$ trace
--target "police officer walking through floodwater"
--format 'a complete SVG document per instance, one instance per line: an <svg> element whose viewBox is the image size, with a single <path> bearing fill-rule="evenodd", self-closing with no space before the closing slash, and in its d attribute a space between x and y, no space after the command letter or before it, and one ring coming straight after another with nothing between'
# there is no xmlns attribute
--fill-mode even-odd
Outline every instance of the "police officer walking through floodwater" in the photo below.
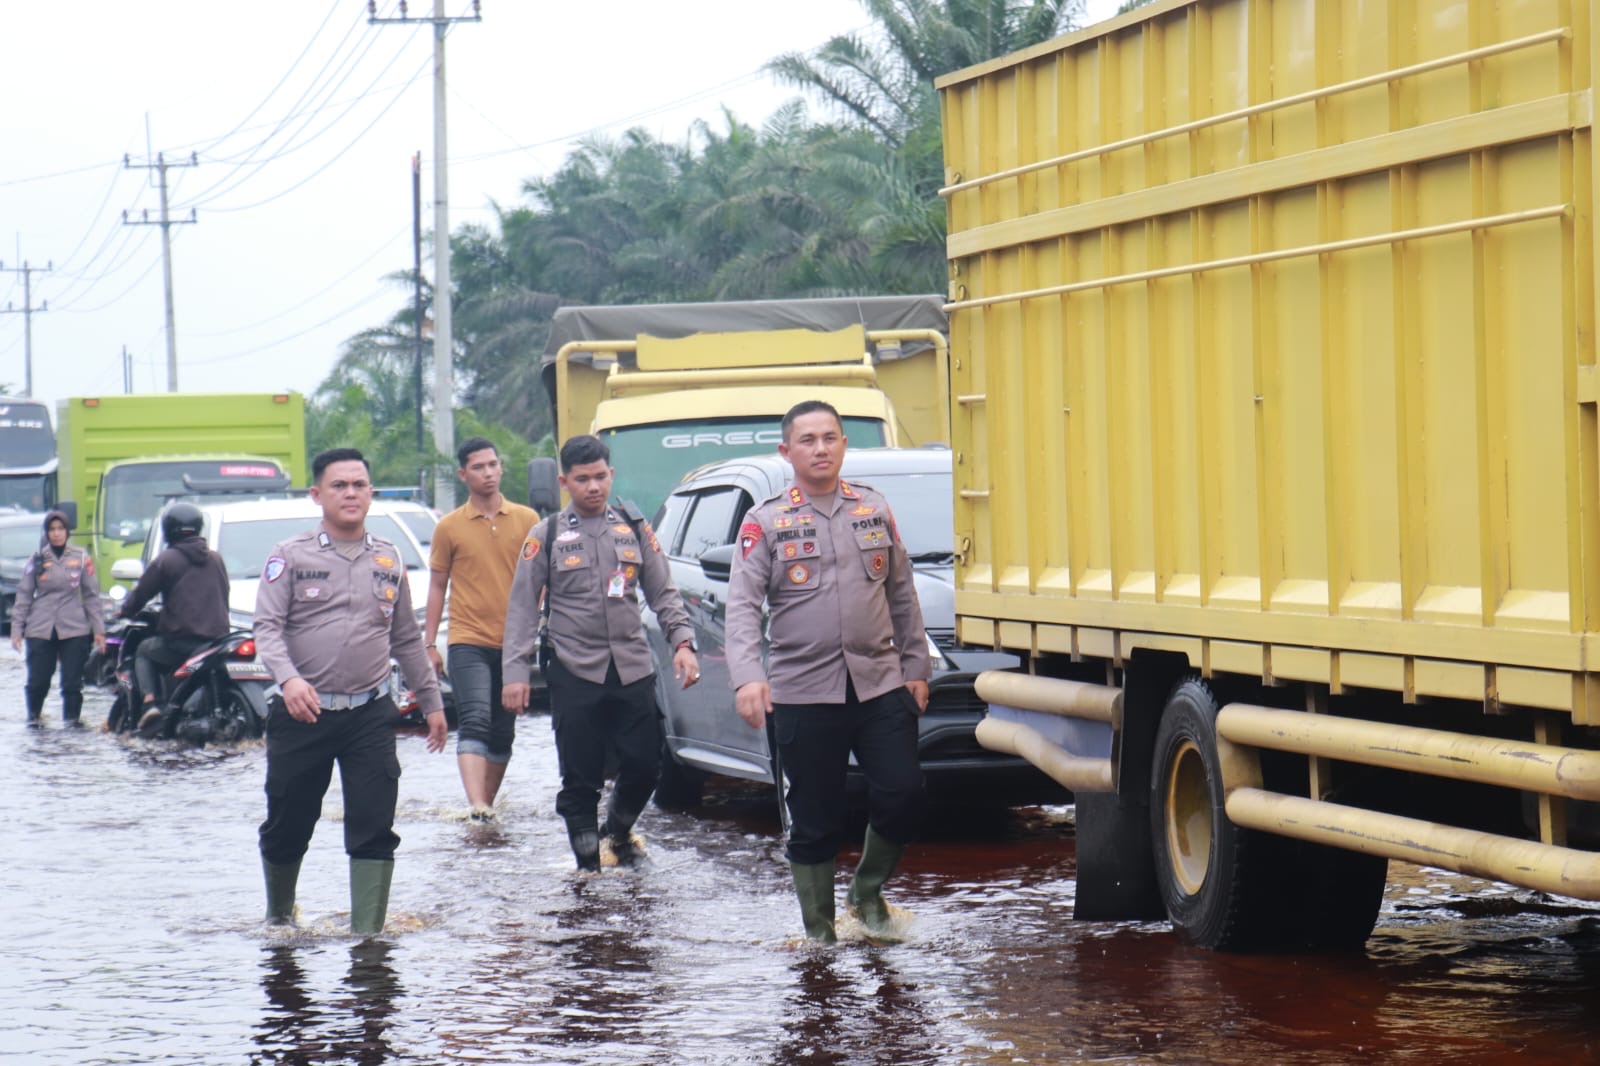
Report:
<svg viewBox="0 0 1600 1066"><path fill-rule="evenodd" d="M780 451L794 469L791 487L750 509L739 531L726 608L726 651L738 714L752 728L761 728L772 713L781 763L789 782L790 829L787 850L807 937L831 943L835 938L835 864L846 821L846 772L852 751L868 786L869 821L862 853L847 899L869 934L883 939L894 935L892 916L880 892L918 826L924 802L923 779L917 752L918 717L927 707L930 660L911 564L885 499L872 488L839 479L847 441L836 409L822 401L805 401L784 415ZM769 664L762 667L762 602L771 606Z"/></svg>
<svg viewBox="0 0 1600 1066"><path fill-rule="evenodd" d="M442 751L448 733L439 687L422 642L408 589L403 561L394 544L366 532L364 521L374 497L369 468L359 450L339 447L315 456L311 494L324 513L319 527L277 545L265 564L257 597L255 635L259 656L282 691L271 700L267 731L267 817L259 832L270 922L292 923L299 867L318 819L334 763L338 762L344 801L344 834L349 863L352 933L377 934L384 924L398 838L393 829L400 771L394 733L399 713L388 690L392 654L426 714L428 751Z"/></svg>
<svg viewBox="0 0 1600 1066"><path fill-rule="evenodd" d="M11 623L12 647L20 649L26 639L27 682L25 690L28 726L38 726L52 677L59 661L63 724L80 725L83 671L91 641L101 654L105 648L104 622L99 601L99 586L93 559L85 550L69 543L70 527L66 513L55 509L45 515L43 544L26 562L14 602Z"/></svg>
<svg viewBox="0 0 1600 1066"><path fill-rule="evenodd" d="M594 871L600 868L602 839L618 864L634 866L642 859L642 845L632 828L656 787L661 746L652 664L639 610L639 591L656 614L673 652L674 675L686 689L700 679L688 617L654 532L632 504L608 502L613 477L609 449L598 438L586 435L569 438L560 451L561 483L572 500L567 508L535 525L524 543L516 571L505 626L502 704L510 711L527 707L532 663L539 628L541 593L546 599L551 650L545 668L562 783L557 801L579 869ZM620 760L604 826L598 824L597 806L604 782L608 749L614 749Z"/></svg>

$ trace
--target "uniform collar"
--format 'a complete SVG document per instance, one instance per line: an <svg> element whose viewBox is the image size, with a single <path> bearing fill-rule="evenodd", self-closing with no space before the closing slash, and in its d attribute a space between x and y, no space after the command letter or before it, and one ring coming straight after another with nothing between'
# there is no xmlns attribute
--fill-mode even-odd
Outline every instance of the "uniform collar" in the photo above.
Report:
<svg viewBox="0 0 1600 1066"><path fill-rule="evenodd" d="M333 549L333 539L327 531L319 528L317 532L318 547L325 550ZM368 550L374 549L374 536L368 531L363 531L363 539L364 547Z"/></svg>

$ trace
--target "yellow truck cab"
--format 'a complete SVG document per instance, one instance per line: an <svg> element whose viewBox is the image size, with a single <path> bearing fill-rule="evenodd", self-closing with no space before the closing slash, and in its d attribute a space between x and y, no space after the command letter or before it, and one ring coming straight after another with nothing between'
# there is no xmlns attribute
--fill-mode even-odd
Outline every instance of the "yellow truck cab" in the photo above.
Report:
<svg viewBox="0 0 1600 1066"><path fill-rule="evenodd" d="M555 314L542 366L543 380L556 412L557 440L592 432L609 445L616 474L615 493L652 515L683 474L708 462L776 450L781 416L797 402L820 398L838 409L852 447L911 446L947 442L948 369L945 316L938 296L914 296L563 308Z"/></svg>

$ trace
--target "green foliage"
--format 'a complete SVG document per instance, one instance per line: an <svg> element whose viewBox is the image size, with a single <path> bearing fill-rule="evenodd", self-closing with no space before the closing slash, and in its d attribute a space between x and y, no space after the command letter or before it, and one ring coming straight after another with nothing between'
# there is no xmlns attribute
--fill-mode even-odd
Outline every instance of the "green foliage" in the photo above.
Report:
<svg viewBox="0 0 1600 1066"><path fill-rule="evenodd" d="M581 141L554 174L525 181L521 205L497 207L492 225L463 225L451 238L457 430L471 423L503 429L509 486L521 494L518 442L547 440L553 420L538 370L552 315L562 304L612 304L938 292L945 288L945 207L936 192L944 180L935 77L1063 33L1081 16L1082 0L860 0L875 25L872 33L837 37L810 54L790 53L769 62L768 71L821 103L833 118L817 122L798 98L756 128L724 112L720 124L697 123L682 144L668 144L641 130ZM410 394L413 324L410 271L392 277L406 289L407 305L386 324L354 337L312 404L313 440L368 441L386 469L407 482L438 457L416 447Z"/></svg>

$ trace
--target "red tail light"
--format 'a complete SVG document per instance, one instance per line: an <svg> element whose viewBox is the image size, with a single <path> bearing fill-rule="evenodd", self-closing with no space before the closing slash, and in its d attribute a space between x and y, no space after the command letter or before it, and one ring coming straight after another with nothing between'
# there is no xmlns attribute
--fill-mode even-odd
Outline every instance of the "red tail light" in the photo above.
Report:
<svg viewBox="0 0 1600 1066"><path fill-rule="evenodd" d="M232 653L233 657L240 659L253 659L256 655L256 644L253 638L242 642L236 647Z"/></svg>

